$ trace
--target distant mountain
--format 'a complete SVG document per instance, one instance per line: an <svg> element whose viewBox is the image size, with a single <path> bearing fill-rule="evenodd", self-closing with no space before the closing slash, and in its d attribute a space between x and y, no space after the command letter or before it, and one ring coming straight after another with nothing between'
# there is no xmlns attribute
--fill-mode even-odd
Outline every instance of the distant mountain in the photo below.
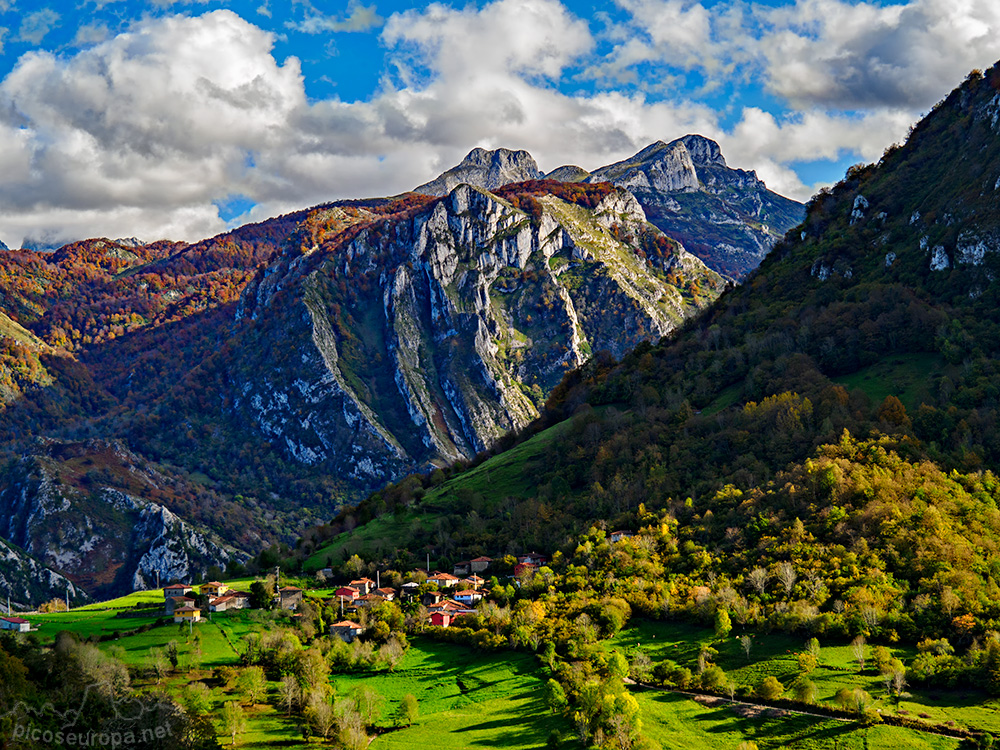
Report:
<svg viewBox="0 0 1000 750"><path fill-rule="evenodd" d="M85 590L97 595L109 595L120 591L153 587L157 580L190 580L203 576L210 565L225 568L228 563L245 561L247 556L205 529L184 521L152 498L159 497L172 501L175 483L145 460L117 443L93 440L82 443L48 442L40 449L6 466L0 485L0 536L20 547ZM249 548L259 548L259 538Z"/></svg>
<svg viewBox="0 0 1000 750"><path fill-rule="evenodd" d="M800 222L804 215L803 205L770 191L754 172L729 168L717 143L700 135L688 135L669 143L655 142L629 159L596 170L585 179L589 182L608 181L626 188L636 196L651 222L679 241L716 271L739 279L754 269L786 231Z"/></svg>
<svg viewBox="0 0 1000 750"><path fill-rule="evenodd" d="M571 165L564 165L546 174L544 178L573 183L585 181L591 174L579 166Z"/></svg>
<svg viewBox="0 0 1000 750"><path fill-rule="evenodd" d="M538 179L543 176L532 156L525 150L513 151L502 148L490 151L480 148L475 148L458 165L448 170L432 181L416 188L413 192L431 195L445 195L462 183L489 190L493 190L508 184Z"/></svg>
<svg viewBox="0 0 1000 750"><path fill-rule="evenodd" d="M754 268L786 231L800 222L804 214L803 205L770 191L754 172L729 168L717 143L700 135L688 135L669 143L658 141L626 160L589 172L575 165L562 166L547 174L546 178L572 183L610 182L626 189L636 197L650 222L678 241L715 271L735 279L741 278ZM540 174L533 158L525 151L475 149L458 165L431 182L416 188L414 192L440 195L461 183L491 189L510 183L537 178Z"/></svg>
<svg viewBox="0 0 1000 750"><path fill-rule="evenodd" d="M608 184L580 185L545 180L516 183L494 191L462 185L443 197L420 195L322 205L194 244L85 240L45 253L18 251L0 255L0 457L0 536L88 591L104 595L169 578L194 578L213 567L239 566L252 554L295 533L372 489L410 472L473 455L532 420L563 374L603 350L619 358L640 342L656 341L717 298L727 282L650 224L632 194Z"/></svg>

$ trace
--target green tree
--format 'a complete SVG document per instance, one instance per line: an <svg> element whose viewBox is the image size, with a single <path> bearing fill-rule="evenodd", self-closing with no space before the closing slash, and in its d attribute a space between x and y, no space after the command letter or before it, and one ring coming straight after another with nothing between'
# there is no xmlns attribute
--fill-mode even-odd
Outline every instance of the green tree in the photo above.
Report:
<svg viewBox="0 0 1000 750"><path fill-rule="evenodd" d="M182 703L187 711L193 715L200 715L208 712L211 705L211 693L208 687L202 682L194 682L186 685L182 693Z"/></svg>
<svg viewBox="0 0 1000 750"><path fill-rule="evenodd" d="M715 629L715 635L717 639L723 639L728 636L732 629L731 619L727 611L723 609L720 609L716 612L714 625Z"/></svg>
<svg viewBox="0 0 1000 750"><path fill-rule="evenodd" d="M258 703L265 695L267 688L267 681L263 668L259 666L253 666L242 669L236 681L236 689L243 697L244 701L252 705Z"/></svg>
<svg viewBox="0 0 1000 750"><path fill-rule="evenodd" d="M546 699L546 703L553 713L558 713L564 710L567 705L567 698L564 689L560 683L554 679L549 679L546 683L545 695Z"/></svg>
<svg viewBox="0 0 1000 750"><path fill-rule="evenodd" d="M791 688L797 701L810 704L815 703L817 695L817 688L815 684L803 675L799 675L792 684Z"/></svg>
<svg viewBox="0 0 1000 750"><path fill-rule="evenodd" d="M237 745L237 736L246 731L246 720L242 706L238 702L230 701L224 704L221 716L223 731L225 734L231 736L233 746Z"/></svg>
<svg viewBox="0 0 1000 750"><path fill-rule="evenodd" d="M779 680L772 675L768 675L757 688L757 693L759 697L765 700L775 700L779 699L783 696L785 689Z"/></svg>
<svg viewBox="0 0 1000 750"><path fill-rule="evenodd" d="M394 714L394 719L396 726L410 726L417 720L419 709L417 698L412 694L406 694L401 701Z"/></svg>

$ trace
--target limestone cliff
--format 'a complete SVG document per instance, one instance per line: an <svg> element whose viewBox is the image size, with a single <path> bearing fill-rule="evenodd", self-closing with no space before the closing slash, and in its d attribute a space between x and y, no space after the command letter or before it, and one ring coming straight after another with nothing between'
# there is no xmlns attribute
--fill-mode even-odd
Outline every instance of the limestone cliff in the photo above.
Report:
<svg viewBox="0 0 1000 750"><path fill-rule="evenodd" d="M534 188L493 193L464 184L410 216L371 223L344 242L340 233L310 246L290 248L245 289L238 315L247 323L232 376L237 412L287 457L312 466L322 466L358 487L372 487L415 468L471 455L534 418L543 399L567 371L601 348L619 357L641 341L658 339L722 292L724 280L646 222L642 209L628 192L606 186L578 188L577 202L552 190L554 183L527 183Z"/></svg>
<svg viewBox="0 0 1000 750"><path fill-rule="evenodd" d="M210 564L223 567L232 560L245 560L247 555L231 547L206 530L184 521L165 507L144 497L150 487L169 481L151 469L149 463L118 444L99 440L78 444L49 441L8 469L0 493L0 537L19 547L48 568L59 573L92 594L99 595L153 587L159 574L160 581L190 579L203 575ZM122 470L129 472L128 482L123 482Z"/></svg>

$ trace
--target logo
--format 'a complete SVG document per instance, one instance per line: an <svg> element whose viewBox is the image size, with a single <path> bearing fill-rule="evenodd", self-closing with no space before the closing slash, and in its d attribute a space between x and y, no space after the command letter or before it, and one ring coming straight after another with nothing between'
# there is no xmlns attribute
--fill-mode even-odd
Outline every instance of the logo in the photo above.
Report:
<svg viewBox="0 0 1000 750"><path fill-rule="evenodd" d="M104 718L98 727L85 726L87 704L99 693L97 684L86 687L78 707L60 711L50 701L37 710L20 701L0 718L9 721L8 738L14 747L78 747L122 749L139 748L172 736L179 716L173 703L150 700L145 702L133 696L111 700L112 716Z"/></svg>

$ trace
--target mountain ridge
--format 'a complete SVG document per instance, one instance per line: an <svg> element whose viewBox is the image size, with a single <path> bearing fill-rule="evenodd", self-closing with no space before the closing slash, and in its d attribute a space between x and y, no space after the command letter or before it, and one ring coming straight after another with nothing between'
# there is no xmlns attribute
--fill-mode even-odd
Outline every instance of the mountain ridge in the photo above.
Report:
<svg viewBox="0 0 1000 750"><path fill-rule="evenodd" d="M638 199L650 222L681 243L717 272L738 279L753 269L781 236L802 219L802 205L768 190L753 171L730 169L718 143L701 135L689 134L670 142L655 141L631 157L589 172L575 165L564 165L547 174L545 178L574 183L610 182L628 190ZM462 182L494 190L504 180L515 182L540 176L535 161L527 151L490 150L474 149L461 163L413 191L438 194L447 186L454 186Z"/></svg>

